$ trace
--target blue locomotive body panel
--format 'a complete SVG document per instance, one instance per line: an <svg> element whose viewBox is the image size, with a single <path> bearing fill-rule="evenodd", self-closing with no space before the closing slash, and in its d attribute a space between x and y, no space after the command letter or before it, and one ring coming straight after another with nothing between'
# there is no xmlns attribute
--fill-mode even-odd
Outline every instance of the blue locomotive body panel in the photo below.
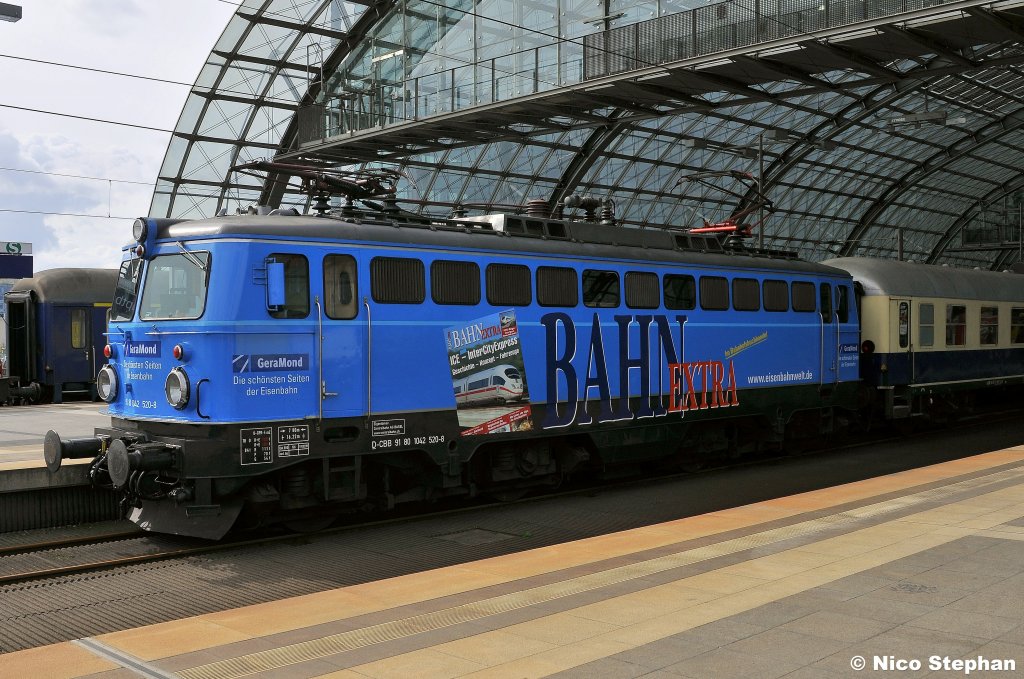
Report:
<svg viewBox="0 0 1024 679"><path fill-rule="evenodd" d="M561 402L531 425L534 430L672 416L741 404L743 391L794 386L829 386L857 380L858 324L854 305L842 321L823 322L819 311L765 311L761 305L754 311L665 308L663 298L654 308L629 308L620 293L620 303L609 308L540 306L535 290L528 305L491 305L484 294L477 304L436 304L428 292L421 303L379 303L371 293L371 261L381 257L421 260L428 275L434 261L477 263L482 277L490 263L525 265L534 281L538 266L572 268L580 279L586 269L616 273L620 289L628 273L678 274L754 280L759 290L764 280L848 287L852 284L842 272L761 269L756 260L737 258L734 267L591 257L564 257L503 250L416 247L388 242L290 240L285 243L234 234L231 238L199 238L180 241L192 253L208 253L209 273L204 309L198 318L178 319L143 299L141 315L111 325L112 365L121 375L123 391L109 406L113 416L130 419L152 419L201 424L325 419L456 410L449 334L497 324L502 313L515 324L515 345L529 392L520 407ZM304 258L308 268L308 310L298 318L271 318L261 271L274 255ZM339 254L351 256L356 263L356 307L352 318L333 319L324 312L324 257ZM187 374L194 393L182 409L172 407L161 391L169 371L178 366ZM473 370L494 364L509 342L488 354L496 338L475 337ZM471 433L509 431L498 423L482 431L459 414L460 428ZM180 253L175 243L159 242L153 257ZM140 297L151 294L146 271L142 276ZM181 361L170 355L175 344L184 349ZM582 404L597 401L592 417Z"/></svg>

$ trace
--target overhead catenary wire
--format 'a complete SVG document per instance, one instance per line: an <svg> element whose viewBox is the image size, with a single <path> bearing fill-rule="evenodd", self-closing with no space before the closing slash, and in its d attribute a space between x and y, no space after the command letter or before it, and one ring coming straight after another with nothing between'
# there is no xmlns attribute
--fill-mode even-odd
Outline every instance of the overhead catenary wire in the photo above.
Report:
<svg viewBox="0 0 1024 679"><path fill-rule="evenodd" d="M0 107L34 113L43 114L101 123L159 132L171 134L174 130L119 121L115 121L46 110L0 103Z"/></svg>

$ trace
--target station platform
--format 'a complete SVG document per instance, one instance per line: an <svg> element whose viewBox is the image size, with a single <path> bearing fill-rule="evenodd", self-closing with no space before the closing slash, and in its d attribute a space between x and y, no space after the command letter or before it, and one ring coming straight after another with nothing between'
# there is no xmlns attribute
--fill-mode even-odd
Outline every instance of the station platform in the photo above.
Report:
<svg viewBox="0 0 1024 679"><path fill-rule="evenodd" d="M43 440L48 429L58 429L64 438L93 436L94 428L109 425L110 419L105 413L106 403L81 402L45 405L0 407L0 469L31 468L44 465L41 453Z"/></svg>
<svg viewBox="0 0 1024 679"><path fill-rule="evenodd" d="M4 674L19 676L122 678L140 676L195 679L237 677L587 677L790 677L794 679L863 676L880 672L878 663L922 663L913 676L962 676L971 668L970 676L1011 676L1024 670L1024 445L935 465L644 527L344 588L13 653L0 657Z"/></svg>
<svg viewBox="0 0 1024 679"><path fill-rule="evenodd" d="M117 514L116 501L90 492L89 467L91 459L66 460L57 474L49 474L43 458L43 440L48 429L56 429L66 438L92 436L96 427L108 425L111 420L105 412L106 404L84 401L59 404L0 407L0 533L114 518Z"/></svg>

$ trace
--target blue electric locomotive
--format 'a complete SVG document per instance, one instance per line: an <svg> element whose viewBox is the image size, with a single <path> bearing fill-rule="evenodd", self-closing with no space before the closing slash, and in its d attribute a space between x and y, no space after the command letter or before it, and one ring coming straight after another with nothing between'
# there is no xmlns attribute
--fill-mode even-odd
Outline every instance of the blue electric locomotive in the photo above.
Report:
<svg viewBox="0 0 1024 679"><path fill-rule="evenodd" d="M674 230L634 230L588 221L509 215L436 221L385 208L361 213L351 208L320 216L242 214L195 221L140 219L120 270L106 351L109 359L97 382L113 421L93 438L67 441L50 431L44 446L48 468L56 471L63 457L96 456L93 476L125 493L131 519L149 530L220 538L242 514L247 522L295 521L348 507L478 493L506 496L550 484L581 468L602 470L657 459L687 461L781 444L786 437L827 433L857 404L859 325L850 274L778 253L729 251L715 238ZM458 398L458 388L486 379L499 366L518 375L518 398L481 404Z"/></svg>

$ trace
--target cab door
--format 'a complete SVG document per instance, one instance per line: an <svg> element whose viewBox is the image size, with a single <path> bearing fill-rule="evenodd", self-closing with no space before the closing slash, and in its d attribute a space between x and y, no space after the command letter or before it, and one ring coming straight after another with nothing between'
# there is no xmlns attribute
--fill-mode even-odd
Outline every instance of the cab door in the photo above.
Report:
<svg viewBox="0 0 1024 679"><path fill-rule="evenodd" d="M322 361L323 369L320 388L321 412L324 419L367 415L368 409L367 375L368 371L368 353L372 336L370 326L369 309L360 295L357 260L349 254L333 253L325 255L323 262L323 320L321 334Z"/></svg>
<svg viewBox="0 0 1024 679"><path fill-rule="evenodd" d="M827 387L835 385L838 381L839 329L833 304L833 297L832 284L822 282L819 286L819 309L821 322L820 343L821 348L820 387Z"/></svg>
<svg viewBox="0 0 1024 679"><path fill-rule="evenodd" d="M860 370L860 346L858 310L854 294L854 289L847 283L835 285L836 299L836 313L838 324L839 341L838 346L838 379L843 382L859 380Z"/></svg>

